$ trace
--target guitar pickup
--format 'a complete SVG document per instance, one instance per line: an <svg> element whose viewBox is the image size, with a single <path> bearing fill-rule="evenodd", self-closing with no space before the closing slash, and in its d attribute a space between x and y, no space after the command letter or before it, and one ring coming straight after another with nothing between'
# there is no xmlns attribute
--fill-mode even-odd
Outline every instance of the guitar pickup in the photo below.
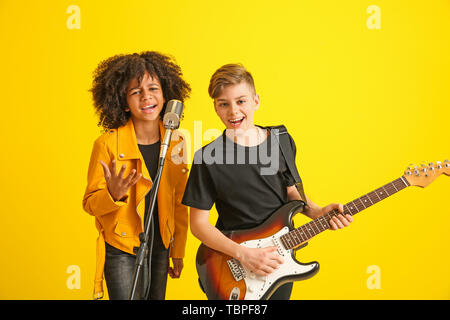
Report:
<svg viewBox="0 0 450 320"><path fill-rule="evenodd" d="M285 254L285 249L282 244L279 238L275 237L273 237L272 240L274 244L277 248L278 254L282 256L286 255Z"/></svg>

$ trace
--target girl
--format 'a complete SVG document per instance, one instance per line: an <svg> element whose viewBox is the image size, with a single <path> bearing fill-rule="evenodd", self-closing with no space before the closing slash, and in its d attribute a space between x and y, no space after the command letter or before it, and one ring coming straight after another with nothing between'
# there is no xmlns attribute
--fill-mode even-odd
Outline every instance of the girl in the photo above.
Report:
<svg viewBox="0 0 450 320"><path fill-rule="evenodd" d="M94 105L100 119L99 123L106 131L94 143L88 171L88 182L83 201L83 209L94 216L99 235L97 242L97 266L94 290L94 299L103 298L103 274L105 278L110 299L127 299L130 291L136 257L133 249L140 246L139 234L144 231L144 223L148 209L150 189L157 170L160 147L160 142L164 135L162 120L167 102L172 99L183 101L189 97L191 88L182 78L180 67L169 57L156 52L143 52L139 54L116 55L100 63L95 71L92 90ZM149 240L152 250L150 274L147 261L138 286L141 298L164 299L168 274L173 278L179 278L183 267L183 260L187 235L188 216L187 209L181 202L187 179L187 168L186 161L172 161L167 158L162 175L152 220L154 227L154 238ZM180 146L183 142L182 137L174 132L168 154L173 156L172 150L174 145ZM184 148L177 148L178 156L184 157L180 152ZM171 257L173 266L169 267L169 257Z"/></svg>

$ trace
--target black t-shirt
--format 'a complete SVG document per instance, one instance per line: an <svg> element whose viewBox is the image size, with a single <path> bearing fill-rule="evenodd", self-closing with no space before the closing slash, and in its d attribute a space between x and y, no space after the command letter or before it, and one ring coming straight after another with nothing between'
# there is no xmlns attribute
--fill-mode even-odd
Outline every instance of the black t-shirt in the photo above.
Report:
<svg viewBox="0 0 450 320"><path fill-rule="evenodd" d="M159 161L160 145L160 141L156 142L157 143L146 145L142 145L138 144L139 149L143 157L148 171L152 180L154 180L156 176ZM150 192L148 192L145 199L145 220L147 215L150 202ZM153 215L153 219L152 219L156 227L158 224L158 207L156 201L155 208ZM155 230L159 230L159 228L155 228Z"/></svg>
<svg viewBox="0 0 450 320"><path fill-rule="evenodd" d="M215 202L219 217L216 226L220 230L233 230L251 228L260 224L270 216L276 210L288 201L286 188L295 184L295 180L290 173L280 149L276 138L270 134L263 142L256 146L248 147L237 144L227 137L225 131L222 135L196 152L184 195L182 203L188 206L204 210L210 210ZM296 148L293 139L289 137L295 156Z"/></svg>

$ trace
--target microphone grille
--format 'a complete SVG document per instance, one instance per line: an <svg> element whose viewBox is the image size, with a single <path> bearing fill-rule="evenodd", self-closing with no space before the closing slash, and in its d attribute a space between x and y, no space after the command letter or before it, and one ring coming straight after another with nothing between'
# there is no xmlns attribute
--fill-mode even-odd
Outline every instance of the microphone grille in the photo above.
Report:
<svg viewBox="0 0 450 320"><path fill-rule="evenodd" d="M163 123L166 129L167 128L172 129L176 129L179 127L182 114L183 110L183 104L181 101L173 99L174 100L169 100L166 106L166 110L163 119Z"/></svg>

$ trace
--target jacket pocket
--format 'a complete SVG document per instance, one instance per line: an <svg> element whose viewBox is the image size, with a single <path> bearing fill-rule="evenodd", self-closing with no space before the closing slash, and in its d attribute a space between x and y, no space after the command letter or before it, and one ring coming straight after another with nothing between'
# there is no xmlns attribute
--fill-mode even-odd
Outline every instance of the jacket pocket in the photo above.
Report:
<svg viewBox="0 0 450 320"><path fill-rule="evenodd" d="M118 222L114 230L114 233L119 236L123 238L129 238L134 236L134 233L136 229L136 226L134 226L120 222Z"/></svg>

